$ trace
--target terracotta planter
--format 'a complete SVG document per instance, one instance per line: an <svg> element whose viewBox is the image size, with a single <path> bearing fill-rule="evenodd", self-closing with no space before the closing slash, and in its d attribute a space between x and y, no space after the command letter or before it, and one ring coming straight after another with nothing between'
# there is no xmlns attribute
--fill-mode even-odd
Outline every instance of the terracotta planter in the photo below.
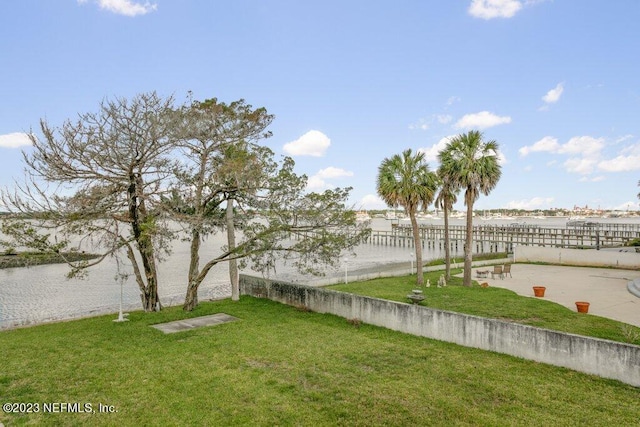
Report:
<svg viewBox="0 0 640 427"><path fill-rule="evenodd" d="M577 312L582 313L588 313L588 309L590 304L589 302L576 302Z"/></svg>
<svg viewBox="0 0 640 427"><path fill-rule="evenodd" d="M545 294L546 287L540 286L533 286L534 295L537 297L544 297L544 292Z"/></svg>

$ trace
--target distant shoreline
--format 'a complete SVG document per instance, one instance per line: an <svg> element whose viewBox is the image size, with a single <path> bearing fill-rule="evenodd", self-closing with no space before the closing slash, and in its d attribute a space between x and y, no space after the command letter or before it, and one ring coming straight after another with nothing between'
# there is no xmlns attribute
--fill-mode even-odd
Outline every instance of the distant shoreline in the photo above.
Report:
<svg viewBox="0 0 640 427"><path fill-rule="evenodd" d="M39 265L66 263L61 254L51 253L19 252L14 254L6 254L0 255L0 269L29 267ZM67 261L75 262L97 258L99 255L93 254L73 252L63 254Z"/></svg>

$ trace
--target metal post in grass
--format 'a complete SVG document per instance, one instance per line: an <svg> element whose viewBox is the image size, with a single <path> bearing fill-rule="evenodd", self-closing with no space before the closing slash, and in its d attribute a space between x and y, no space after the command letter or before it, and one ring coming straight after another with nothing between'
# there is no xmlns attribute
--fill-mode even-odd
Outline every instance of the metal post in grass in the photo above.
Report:
<svg viewBox="0 0 640 427"><path fill-rule="evenodd" d="M411 265L410 274L412 275L414 271L414 265L413 267L414 259L415 255L414 252L410 252L410 261Z"/></svg>
<svg viewBox="0 0 640 427"><path fill-rule="evenodd" d="M120 283L120 292L119 313L118 318L113 320L115 322L124 322L130 320L127 317L129 313L123 313L123 286L128 277L129 276L125 274L120 273L116 274L116 278Z"/></svg>
<svg viewBox="0 0 640 427"><path fill-rule="evenodd" d="M343 261L344 261L345 269L345 276L344 283L347 284L348 282L348 259L346 256Z"/></svg>

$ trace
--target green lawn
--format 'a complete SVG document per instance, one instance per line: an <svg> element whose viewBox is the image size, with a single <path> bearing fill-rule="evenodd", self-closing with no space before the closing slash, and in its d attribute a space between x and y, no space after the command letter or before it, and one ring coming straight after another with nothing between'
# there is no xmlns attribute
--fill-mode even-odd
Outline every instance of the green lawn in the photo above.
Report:
<svg viewBox="0 0 640 427"><path fill-rule="evenodd" d="M304 425L323 426L346 425L465 425L469 426L556 425L636 425L640 415L640 390L617 382L525 360L408 335L368 325L355 325L339 317L302 311L266 300L243 297L240 302L223 301L203 303L192 313L185 313L178 308L169 308L160 313L132 313L130 322L114 324L112 315L1 332L0 396L3 402L39 403L40 413L12 415L0 412L0 421L7 426L20 425L216 425ZM167 335L147 325L220 312L239 317L241 321ZM99 404L114 406L116 413L42 413L43 403L90 403L97 412Z"/></svg>
<svg viewBox="0 0 640 427"><path fill-rule="evenodd" d="M475 281L472 288L462 286L462 278L453 276L447 287L439 288L435 286L442 271L425 273L425 285L428 278L433 286L421 288L426 298L419 304L434 308L515 322L548 329L595 337L640 345L640 328L602 317L577 313L559 304L541 299L519 296L514 291L496 287L481 288ZM329 286L325 288L397 301L408 302L406 295L416 288L416 275L411 276L383 278L360 282ZM463 270L452 270L452 276Z"/></svg>

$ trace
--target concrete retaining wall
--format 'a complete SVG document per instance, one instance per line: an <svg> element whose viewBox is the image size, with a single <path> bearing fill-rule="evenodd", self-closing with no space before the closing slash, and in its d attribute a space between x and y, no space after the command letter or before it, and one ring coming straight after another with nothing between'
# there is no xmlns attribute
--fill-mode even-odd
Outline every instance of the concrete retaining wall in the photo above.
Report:
<svg viewBox="0 0 640 427"><path fill-rule="evenodd" d="M301 285L296 285L249 276L240 275L241 294L269 299L293 306L303 306L318 313L329 313L398 331L457 344L506 354L617 380L640 387L640 346L631 345L542 329L523 325L396 302Z"/></svg>
<svg viewBox="0 0 640 427"><path fill-rule="evenodd" d="M627 288L629 292L636 296L640 298L640 279L633 279L635 280L629 282Z"/></svg>
<svg viewBox="0 0 640 427"><path fill-rule="evenodd" d="M590 249L568 249L549 247L527 246L516 246L514 249L514 256L515 262L543 262L579 266L581 265L622 268L627 269L640 269L640 253L630 252L621 252Z"/></svg>

